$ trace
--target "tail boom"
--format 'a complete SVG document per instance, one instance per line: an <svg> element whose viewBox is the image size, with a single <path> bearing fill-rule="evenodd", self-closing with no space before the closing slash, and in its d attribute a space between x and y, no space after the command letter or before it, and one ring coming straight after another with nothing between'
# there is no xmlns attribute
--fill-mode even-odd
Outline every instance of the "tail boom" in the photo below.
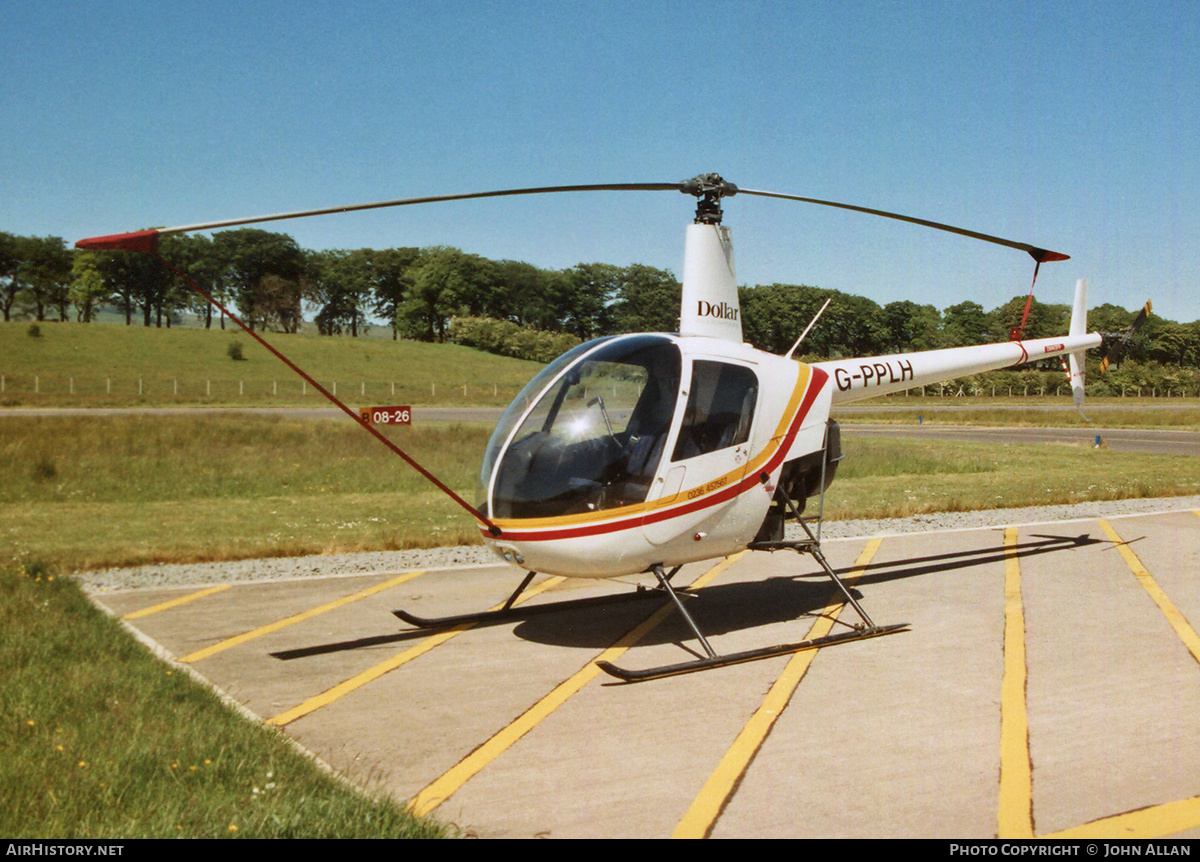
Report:
<svg viewBox="0 0 1200 862"><path fill-rule="evenodd" d="M1102 340L1098 332L1027 341L1007 342L911 353L838 360L812 364L828 374L833 384L833 404L845 403L946 381L960 377L999 369L1019 366L1037 360L1069 354L1082 355L1082 351L1099 346Z"/></svg>

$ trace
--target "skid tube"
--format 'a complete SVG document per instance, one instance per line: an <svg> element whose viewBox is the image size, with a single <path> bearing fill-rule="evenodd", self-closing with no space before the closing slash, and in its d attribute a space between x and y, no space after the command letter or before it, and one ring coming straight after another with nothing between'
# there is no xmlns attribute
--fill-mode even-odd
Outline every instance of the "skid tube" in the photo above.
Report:
<svg viewBox="0 0 1200 862"><path fill-rule="evenodd" d="M517 588L499 609L438 617L423 617L401 609L393 610L393 615L412 626L430 630L448 628L459 625L499 623L509 619L520 619L546 613L583 609L648 598L662 598L666 595L661 587L649 588L640 585L632 592L621 594L552 602L544 604L515 606L518 598L537 573L530 570ZM669 580L682 568L677 566L665 577L669 588ZM678 595L693 596L697 594L686 590L679 591Z"/></svg>
<svg viewBox="0 0 1200 862"><path fill-rule="evenodd" d="M605 661L597 661L597 666L612 676L624 682L639 682L718 668L813 649L882 636L908 630L908 623L887 626L857 627L850 631L794 643L780 644L759 649L721 655L673 664L643 669L628 669L619 667Z"/></svg>

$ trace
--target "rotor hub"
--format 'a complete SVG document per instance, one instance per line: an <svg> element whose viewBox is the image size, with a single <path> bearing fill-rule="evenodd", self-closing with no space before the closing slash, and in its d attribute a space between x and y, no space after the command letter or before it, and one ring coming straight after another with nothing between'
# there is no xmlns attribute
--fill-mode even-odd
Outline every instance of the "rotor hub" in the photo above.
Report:
<svg viewBox="0 0 1200 862"><path fill-rule="evenodd" d="M698 197L698 201L694 224L721 224L722 218L721 197L737 195L738 190L737 186L724 180L719 174L709 173L700 175L680 183L680 192Z"/></svg>

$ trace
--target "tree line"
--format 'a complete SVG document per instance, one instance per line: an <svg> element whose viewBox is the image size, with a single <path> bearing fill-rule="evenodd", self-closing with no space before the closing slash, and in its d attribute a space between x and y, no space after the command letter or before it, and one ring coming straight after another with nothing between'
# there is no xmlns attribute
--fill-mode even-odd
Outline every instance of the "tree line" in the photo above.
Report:
<svg viewBox="0 0 1200 862"><path fill-rule="evenodd" d="M495 260L447 247L307 251L287 234L246 227L213 235L163 236L159 253L254 328L291 333L307 318L321 334L357 336L380 320L391 329L392 337L435 342L454 341L494 352L546 361L579 341L625 331L677 331L681 288L672 272L647 266L582 263L564 270L543 269L521 261ZM773 284L739 288L744 335L756 347L775 353L786 352L827 298L829 306L798 352L810 360L881 354L1003 341L1022 315L1026 298L1020 295L989 311L969 300L942 309L908 300L881 305L868 298L805 285ZM226 325L221 315L151 256L139 253L75 251L57 237L25 237L0 232L0 306L4 319L91 321L102 306L116 309L128 323L168 327L184 313L196 315L208 327ZM1200 369L1200 322L1178 323L1152 314L1130 343L1125 358L1135 364ZM1025 328L1026 338L1049 337L1067 331L1070 306L1033 301ZM1136 313L1107 303L1089 310L1089 330L1116 333L1126 331Z"/></svg>

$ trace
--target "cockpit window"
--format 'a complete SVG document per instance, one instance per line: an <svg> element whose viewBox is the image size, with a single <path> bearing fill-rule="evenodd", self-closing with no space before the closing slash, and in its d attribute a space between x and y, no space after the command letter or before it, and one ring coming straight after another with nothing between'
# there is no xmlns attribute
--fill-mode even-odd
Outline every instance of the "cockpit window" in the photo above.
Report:
<svg viewBox="0 0 1200 862"><path fill-rule="evenodd" d="M661 456L679 389L681 362L680 351L668 337L649 335L617 339L581 357L540 396L501 455L492 491L492 513L497 518L547 517L601 510L644 502Z"/></svg>
<svg viewBox="0 0 1200 862"><path fill-rule="evenodd" d="M672 456L672 461L678 461L715 451L748 441L758 393L758 383L756 374L748 367L707 360L696 360L693 365L689 397L683 421Z"/></svg>

